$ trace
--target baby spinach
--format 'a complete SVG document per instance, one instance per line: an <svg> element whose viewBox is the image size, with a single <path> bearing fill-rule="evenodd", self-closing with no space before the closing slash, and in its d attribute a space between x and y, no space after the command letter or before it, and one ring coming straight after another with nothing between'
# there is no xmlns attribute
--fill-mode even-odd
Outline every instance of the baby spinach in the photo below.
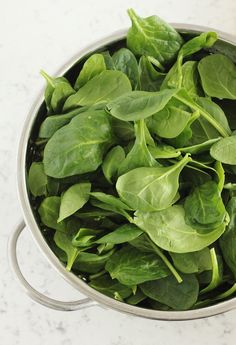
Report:
<svg viewBox="0 0 236 345"><path fill-rule="evenodd" d="M147 281L159 279L168 276L170 273L168 269L160 258L156 255L151 253L147 253L141 252L133 247L126 246L121 249L112 255L110 259L107 262L105 268L111 274L112 279L116 278L119 282L125 285L130 286L136 285Z"/></svg>
<svg viewBox="0 0 236 345"><path fill-rule="evenodd" d="M152 64L146 56L141 56L140 60L139 61L140 84L140 89L144 91L148 91L151 92L155 91L159 91L165 76L165 74L156 70Z"/></svg>
<svg viewBox="0 0 236 345"><path fill-rule="evenodd" d="M123 73L119 71L105 70L91 79L73 95L68 97L63 107L64 112L75 108L81 106L92 105L98 103L111 101L121 95L131 91L131 84L127 76Z"/></svg>
<svg viewBox="0 0 236 345"><path fill-rule="evenodd" d="M179 175L184 167L191 159L187 154L181 161L169 167L143 167L134 169L119 177L116 184L116 189L122 200L124 200L132 209L150 212L157 210L165 209L172 204L179 187Z"/></svg>
<svg viewBox="0 0 236 345"><path fill-rule="evenodd" d="M198 67L201 79L203 89L208 96L223 99L236 99L236 67L234 63L227 56L220 54L213 54L205 57L200 61Z"/></svg>
<svg viewBox="0 0 236 345"><path fill-rule="evenodd" d="M46 72L42 71L41 70L41 75L44 77L47 82L47 86L45 90L45 100L48 112L49 113L57 113L61 112L64 104L67 99L67 98L75 93L75 91L72 87L67 79L63 77L53 78L49 76Z"/></svg>
<svg viewBox="0 0 236 345"><path fill-rule="evenodd" d="M28 183L30 191L33 196L38 196L45 195L47 194L47 190L48 178L44 171L44 167L42 162L33 162L30 167L28 177Z"/></svg>
<svg viewBox="0 0 236 345"><path fill-rule="evenodd" d="M112 184L112 180L114 180L117 176L120 165L125 158L125 154L124 149L120 146L115 146L107 153L102 164L102 170L104 174L104 175L108 181L108 182Z"/></svg>
<svg viewBox="0 0 236 345"><path fill-rule="evenodd" d="M73 214L81 208L88 200L91 187L91 183L85 182L81 183L75 184L68 189L64 192L61 198L61 202L59 214L58 222L60 222L65 218Z"/></svg>
<svg viewBox="0 0 236 345"><path fill-rule="evenodd" d="M132 87L134 90L139 88L139 75L138 64L136 59L134 55L129 49L125 48L121 48L121 49L114 53L112 57L112 58L114 62L115 69L120 71L127 75L131 83Z"/></svg>
<svg viewBox="0 0 236 345"><path fill-rule="evenodd" d="M153 16L145 18L138 17L132 8L127 11L132 22L132 26L127 35L127 46L134 54L139 55L146 55L151 56L157 59L161 64L165 64L173 60L180 48L183 42L182 38L176 30L157 16Z"/></svg>
<svg viewBox="0 0 236 345"><path fill-rule="evenodd" d="M117 98L113 101L107 104L107 111L113 116L121 120L126 121L135 121L146 118L163 109L169 101L178 90L164 90L157 92L137 91L133 91L125 94Z"/></svg>
<svg viewBox="0 0 236 345"><path fill-rule="evenodd" d="M181 271L182 272L187 274L194 273L200 273L204 271L212 270L212 265L211 260L210 251L208 247L206 247L199 251L192 252L188 253L169 253L174 263L175 267Z"/></svg>
<svg viewBox="0 0 236 345"><path fill-rule="evenodd" d="M214 159L226 164L235 165L236 165L236 149L235 151L236 145L236 134L232 136L225 138L223 138L212 145L210 152L211 155Z"/></svg>
<svg viewBox="0 0 236 345"><path fill-rule="evenodd" d="M105 57L101 54L93 54L86 60L81 71L80 72L76 80L74 87L75 90L79 90L82 87L90 80L101 73L106 70L106 66L104 58Z"/></svg>
<svg viewBox="0 0 236 345"><path fill-rule="evenodd" d="M33 125L27 149L26 164L26 183L31 206L43 236L53 252L67 269L99 292L124 303L161 311L194 309L209 306L235 295L236 261L235 241L236 185L236 120L236 70L231 49L224 49L214 32L181 34L157 16L140 18L132 9L128 11L132 24L126 38L85 55L62 77L53 78L42 72L47 84L45 91L45 103L40 108Z"/></svg>
<svg viewBox="0 0 236 345"><path fill-rule="evenodd" d="M128 242L133 240L139 236L144 232L136 226L132 224L125 224L123 225L112 232L111 232L107 234L101 238L97 240L97 243L107 243L118 244Z"/></svg>
<svg viewBox="0 0 236 345"><path fill-rule="evenodd" d="M183 275L183 282L179 284L175 279L171 276L161 279L147 282L141 285L141 289L145 295L154 300L167 305L175 310L185 310L189 309L196 303L198 296L199 290L199 286L197 278L193 275Z"/></svg>
<svg viewBox="0 0 236 345"><path fill-rule="evenodd" d="M224 220L226 213L225 207L223 201L221 197L221 192L218 187L217 183L213 181L208 181L198 187L196 187L190 195L188 195L184 202L185 216L186 223L196 229L201 230L207 231L210 229L216 228L221 225Z"/></svg>
<svg viewBox="0 0 236 345"><path fill-rule="evenodd" d="M165 250L176 253L187 253L200 250L214 242L224 233L227 223L227 219L221 224L218 227L210 229L206 232L200 232L189 225L185 221L185 212L182 205L175 205L161 211L151 212L136 211L135 216L134 223L148 234L151 239L156 245Z"/></svg>
<svg viewBox="0 0 236 345"><path fill-rule="evenodd" d="M46 174L53 177L60 178L77 174L81 174L96 170L102 162L103 156L112 140L111 126L109 119L105 113L101 110L94 118L87 113L83 114L83 113L76 117L67 125L58 130L47 143L44 152L44 157L43 161ZM98 133L97 128L101 128ZM66 139L70 137L70 141Z"/></svg>
<svg viewBox="0 0 236 345"><path fill-rule="evenodd" d="M122 162L120 162L120 166L118 170L118 176L122 175L131 170L140 167L153 167L159 165L156 161L152 156L146 143L145 129L145 125L144 120L139 120L135 125L135 131L136 139L134 145L130 151Z"/></svg>

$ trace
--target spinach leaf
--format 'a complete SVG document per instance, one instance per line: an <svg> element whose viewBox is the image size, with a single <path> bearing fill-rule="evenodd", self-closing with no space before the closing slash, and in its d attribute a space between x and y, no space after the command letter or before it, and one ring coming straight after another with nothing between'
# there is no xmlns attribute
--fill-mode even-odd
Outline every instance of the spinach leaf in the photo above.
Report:
<svg viewBox="0 0 236 345"><path fill-rule="evenodd" d="M102 202L116 207L117 208L123 209L126 210L132 210L132 209L118 198L112 195L107 194L100 192L91 192L90 195L96 199Z"/></svg>
<svg viewBox="0 0 236 345"><path fill-rule="evenodd" d="M115 146L108 152L104 159L102 164L102 168L104 175L108 181L108 182L112 184L112 180L114 180L116 179L118 175L118 171L121 163L123 162L125 158L125 154L124 149L120 146Z"/></svg>
<svg viewBox="0 0 236 345"><path fill-rule="evenodd" d="M54 133L59 129L70 122L73 118L82 113L89 111L91 115L96 114L96 110L100 110L104 109L105 105L102 103L94 106L88 107L89 106L79 107L69 112L64 114L48 116L42 123L39 130L39 137L42 138L51 138Z"/></svg>
<svg viewBox="0 0 236 345"><path fill-rule="evenodd" d="M106 110L113 116L121 120L126 121L135 121L146 118L163 109L169 101L178 90L163 90L158 92L136 91L129 92L117 98L113 101L107 104Z"/></svg>
<svg viewBox="0 0 236 345"><path fill-rule="evenodd" d="M197 154L209 151L212 145L220 140L220 137L217 138L211 139L210 139L203 142L199 144L194 145L181 148L178 149L178 151L186 153L195 154Z"/></svg>
<svg viewBox="0 0 236 345"><path fill-rule="evenodd" d="M210 251L208 247L206 247L199 251L192 252L188 253L169 253L173 261L176 268L182 272L187 274L194 273L200 273L204 271L207 271L212 269L212 265L211 260Z"/></svg>
<svg viewBox="0 0 236 345"><path fill-rule="evenodd" d="M101 73L106 70L106 66L104 58L105 57L101 54L93 54L86 60L81 71L80 72L76 80L74 87L75 90L79 90L82 87L90 80Z"/></svg>
<svg viewBox="0 0 236 345"><path fill-rule="evenodd" d="M211 155L214 159L226 164L235 165L236 165L236 149L235 151L236 145L236 135L234 135L229 137L220 139L220 140L213 144L213 145L210 150Z"/></svg>
<svg viewBox="0 0 236 345"><path fill-rule="evenodd" d="M45 195L47 194L47 190L48 178L44 171L44 167L42 162L33 162L30 167L28 177L28 183L30 191L34 196L38 196Z"/></svg>
<svg viewBox="0 0 236 345"><path fill-rule="evenodd" d="M67 233L58 230L55 232L54 239L54 240L57 246L65 252L67 256L67 264L66 268L69 272L70 271L76 259L79 254L79 252L78 248L74 247L71 240L71 236Z"/></svg>
<svg viewBox="0 0 236 345"><path fill-rule="evenodd" d="M222 99L236 99L236 68L234 64L227 56L220 54L213 54L205 57L200 61L198 67L201 79L203 89L208 96L214 97Z"/></svg>
<svg viewBox="0 0 236 345"><path fill-rule="evenodd" d="M182 107L182 104L174 99L171 99L165 107L160 111L156 113L151 117L146 120L148 120L147 124L151 132L163 138L174 138L178 136L185 128L191 118L191 114L186 107Z"/></svg>
<svg viewBox="0 0 236 345"><path fill-rule="evenodd" d="M116 189L122 200L133 209L137 210L150 212L167 208L172 204L179 187L179 175L184 167L191 159L186 155L182 160L169 167L143 167L134 169L119 177L116 184Z"/></svg>
<svg viewBox="0 0 236 345"><path fill-rule="evenodd" d="M49 113L60 113L67 98L75 93L75 91L72 87L67 79L63 77L53 78L49 76L46 72L42 71L41 70L41 75L44 77L47 82L47 86L45 90L45 100L48 112Z"/></svg>
<svg viewBox="0 0 236 345"><path fill-rule="evenodd" d="M134 145L123 161L120 162L120 166L118 170L118 176L122 175L131 170L140 167L153 167L159 165L156 161L152 156L147 146L146 142L145 129L145 125L144 120L139 120L135 125L135 131L136 139Z"/></svg>
<svg viewBox="0 0 236 345"><path fill-rule="evenodd" d="M110 259L107 262L105 268L110 274L113 279L117 279L121 283L128 286L131 286L139 284L143 282L162 278L168 276L170 272L166 267L162 260L156 255L151 253L147 253L141 252L133 247L127 245L112 255Z"/></svg>
<svg viewBox="0 0 236 345"><path fill-rule="evenodd" d="M135 294L130 296L126 299L126 303L133 305L136 305L143 301L147 298L141 290L142 289L137 289L136 293Z"/></svg>
<svg viewBox="0 0 236 345"><path fill-rule="evenodd" d="M217 240L223 233L228 221L226 218L221 225L206 232L200 232L189 225L185 221L185 212L183 206L179 205L175 205L161 211L151 212L136 211L134 221L136 225L146 232L153 242L160 248L176 253L187 253L201 250Z"/></svg>
<svg viewBox="0 0 236 345"><path fill-rule="evenodd" d="M48 227L57 230L61 231L65 231L66 229L66 225L65 221L59 222L57 222L59 215L60 206L61 202L61 198L57 196L51 196L46 198L41 202L41 203L38 210L42 223Z"/></svg>
<svg viewBox="0 0 236 345"><path fill-rule="evenodd" d="M195 188L191 194L187 196L184 203L184 207L186 216L185 219L187 224L199 230L206 230L216 228L222 224L224 220L226 213L225 207L221 197L221 193L216 182L212 181L208 181L202 185Z"/></svg>
<svg viewBox="0 0 236 345"><path fill-rule="evenodd" d="M75 247L84 248L89 248L95 245L95 241L97 236L102 234L103 232L103 230L96 230L88 228L80 228L76 235L72 238L72 243Z"/></svg>
<svg viewBox="0 0 236 345"><path fill-rule="evenodd" d="M58 221L59 222L73 214L85 205L89 198L89 194L91 189L91 183L87 182L83 182L85 183L80 183L73 185L68 189L64 192L61 198L61 202Z"/></svg>
<svg viewBox="0 0 236 345"><path fill-rule="evenodd" d="M227 206L227 211L229 215L230 219L230 221L226 229L226 230L222 236L219 241L222 253L225 261L228 266L233 273L236 280L236 249L235 245L236 241L236 197L232 197L228 203Z"/></svg>
<svg viewBox="0 0 236 345"><path fill-rule="evenodd" d="M89 284L90 286L106 295L110 297L115 298L115 297L117 293L122 297L120 298L124 299L128 297L131 296L132 292L131 288L124 285L115 279L111 279L108 274L107 274L91 280Z"/></svg>
<svg viewBox="0 0 236 345"><path fill-rule="evenodd" d="M177 150L173 147L168 145L162 144L157 144L157 146L149 146L148 148L152 156L156 159L160 159L175 158L180 156L181 154L181 152Z"/></svg>
<svg viewBox="0 0 236 345"><path fill-rule="evenodd" d="M107 243L118 244L128 242L133 240L139 236L144 232L136 226L132 224L125 224L123 225L112 232L109 233L104 236L96 241L96 243Z"/></svg>
<svg viewBox="0 0 236 345"><path fill-rule="evenodd" d="M58 130L47 143L44 150L44 157L43 161L46 174L53 177L60 178L77 174L81 174L92 171L95 171L102 162L102 158L112 140L111 125L108 117L103 111L99 111L95 117L93 117L86 113L83 113L76 117L67 125ZM100 131L96 130L100 127Z"/></svg>
<svg viewBox="0 0 236 345"><path fill-rule="evenodd" d="M87 273L91 273L91 274L100 272L104 268L106 263L113 254L115 250L111 250L103 255L98 255L93 253L85 252L80 252L75 261L73 265L73 269L83 272Z"/></svg>
<svg viewBox="0 0 236 345"><path fill-rule="evenodd" d="M144 18L138 17L132 8L127 11L132 22L132 26L127 35L127 46L134 54L139 55L146 55L151 56L158 60L160 64L165 64L171 62L175 57L181 46L183 42L182 38L175 29L158 17L154 16Z"/></svg>
<svg viewBox="0 0 236 345"><path fill-rule="evenodd" d="M159 91L165 76L165 74L160 72L156 70L152 64L146 56L142 56L139 61L140 84L140 89L144 91L148 91L151 92L155 91Z"/></svg>
<svg viewBox="0 0 236 345"><path fill-rule="evenodd" d="M123 141L128 141L132 140L135 136L134 131L134 127L132 123L130 122L126 122L118 119L114 117L112 117L111 120L113 130L115 135L118 139L120 142L121 140L123 145Z"/></svg>
<svg viewBox="0 0 236 345"><path fill-rule="evenodd" d="M95 199L91 199L91 201L90 201L92 205L98 208L102 208L101 209L113 212L114 214L118 214L123 216L124 217L130 222L131 222L132 224L133 220L129 213L122 207L123 208L118 207L116 202L111 204L110 202L102 202Z"/></svg>
<svg viewBox="0 0 236 345"><path fill-rule="evenodd" d="M165 278L144 283L141 285L141 289L145 295L149 297L154 300L167 305L175 310L186 310L191 308L196 302L198 297L199 287L198 281L194 274L190 275L183 275L183 282L179 283L171 276Z"/></svg>
<svg viewBox="0 0 236 345"><path fill-rule="evenodd" d="M64 112L75 108L79 106L93 105L94 104L104 102L108 102L130 91L131 91L131 85L129 80L127 76L123 73L119 71L105 70L91 79L73 95L67 98L63 108Z"/></svg>
<svg viewBox="0 0 236 345"><path fill-rule="evenodd" d="M139 73L138 64L136 59L134 55L129 49L125 48L121 48L113 54L112 58L114 62L115 69L120 71L127 75L131 83L133 89L135 90L139 88Z"/></svg>
<svg viewBox="0 0 236 345"><path fill-rule="evenodd" d="M196 61L188 61L183 64L182 69L182 85L191 97L199 96L201 95L200 80L200 79L197 67L198 67L198 62Z"/></svg>

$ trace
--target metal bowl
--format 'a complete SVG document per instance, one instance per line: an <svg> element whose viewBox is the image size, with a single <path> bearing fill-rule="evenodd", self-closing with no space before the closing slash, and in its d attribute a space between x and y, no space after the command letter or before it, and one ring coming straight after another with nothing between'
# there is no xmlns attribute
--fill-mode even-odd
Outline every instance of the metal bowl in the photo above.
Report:
<svg viewBox="0 0 236 345"><path fill-rule="evenodd" d="M50 249L43 236L37 223L31 207L26 184L26 164L28 156L28 148L29 140L41 121L42 111L42 106L44 99L42 91L40 95L32 107L24 125L19 145L17 168L18 189L20 202L22 207L24 220L14 230L9 241L9 256L12 269L26 292L32 299L48 307L65 311L82 309L94 305L101 305L125 313L150 319L163 320L190 320L207 317L222 313L230 310L236 308L236 298L219 303L216 305L200 309L184 311L162 311L147 309L123 303L106 296L92 288L74 274L66 270L64 266ZM36 243L51 265L67 282L82 293L88 297L81 300L70 302L57 301L46 296L37 291L26 281L21 272L19 266L16 253L17 241L20 234L26 226L30 231ZM61 68L57 75L63 75L70 76L80 61L90 53L103 49L112 45L119 45L119 41L125 40L127 30L121 30L89 46L82 50L72 59ZM236 62L236 37L215 30L218 32L219 38L214 47L214 51L223 52ZM191 37L210 30L205 27L182 24L172 24L181 34Z"/></svg>

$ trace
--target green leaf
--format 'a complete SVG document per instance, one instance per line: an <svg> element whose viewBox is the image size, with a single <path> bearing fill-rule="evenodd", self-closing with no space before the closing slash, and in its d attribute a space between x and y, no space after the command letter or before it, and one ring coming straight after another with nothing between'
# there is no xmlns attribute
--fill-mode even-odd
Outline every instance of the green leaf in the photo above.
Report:
<svg viewBox="0 0 236 345"><path fill-rule="evenodd" d="M100 201L107 204L112 205L117 208L127 210L132 210L132 209L118 198L116 197L115 196L100 192L93 192L89 193L91 196Z"/></svg>
<svg viewBox="0 0 236 345"><path fill-rule="evenodd" d="M195 275L183 275L183 282L179 283L171 276L161 279L145 283L141 285L141 289L145 295L154 300L167 305L175 310L186 310L191 308L196 302L198 297L199 287L198 281Z"/></svg>
<svg viewBox="0 0 236 345"><path fill-rule="evenodd" d="M163 109L172 97L176 94L177 90L163 90L158 92L136 91L129 92L117 98L113 101L107 104L106 110L113 116L121 120L126 121L135 121L146 118Z"/></svg>
<svg viewBox="0 0 236 345"><path fill-rule="evenodd" d="M199 251L192 252L188 253L169 253L171 257L176 268L182 272L187 274L194 273L200 273L204 271L207 271L212 269L212 265L211 260L210 251L208 247L206 247Z"/></svg>
<svg viewBox="0 0 236 345"><path fill-rule="evenodd" d="M78 271L87 273L91 273L91 274L100 272L104 268L107 261L113 254L115 250L111 250L103 255L98 255L93 253L85 252L80 252L75 261L73 267L73 269Z"/></svg>
<svg viewBox="0 0 236 345"><path fill-rule="evenodd" d="M136 293L135 294L130 296L126 299L126 303L133 305L137 305L141 302L147 298L144 294L140 289L137 289Z"/></svg>
<svg viewBox="0 0 236 345"><path fill-rule="evenodd" d="M30 191L31 192L33 196L37 196L46 195L47 193L47 188L48 180L47 176L44 171L44 167L42 162L33 162L30 167L28 177L28 183Z"/></svg>
<svg viewBox="0 0 236 345"><path fill-rule="evenodd" d="M198 67L200 75L203 88L205 92L208 96L215 97L221 99L223 98L236 100L236 69L235 65L227 56L220 54L213 54L207 56L200 61Z"/></svg>
<svg viewBox="0 0 236 345"><path fill-rule="evenodd" d="M229 215L230 221L226 229L226 230L220 239L219 243L220 243L221 250L225 261L228 266L233 273L236 280L236 245L235 247L236 239L236 197L232 197L228 203L227 206L227 211Z"/></svg>
<svg viewBox="0 0 236 345"><path fill-rule="evenodd" d="M183 64L182 69L182 85L186 90L191 97L200 96L201 92L201 89L199 85L200 81L200 77L199 76L197 66L198 68L198 62L196 61L188 61Z"/></svg>
<svg viewBox="0 0 236 345"><path fill-rule="evenodd" d="M76 80L74 87L75 90L79 90L82 87L90 80L101 73L106 70L106 66L104 58L105 57L101 54L93 54L86 60L81 71L80 72Z"/></svg>
<svg viewBox="0 0 236 345"><path fill-rule="evenodd" d="M118 244L128 242L133 240L139 236L144 232L136 226L132 224L124 224L112 232L109 233L104 236L95 242L98 243L107 243Z"/></svg>
<svg viewBox="0 0 236 345"><path fill-rule="evenodd" d="M210 153L213 158L223 163L232 165L236 165L236 135L234 135L229 137L221 139L214 144L213 145L210 150Z"/></svg>
<svg viewBox="0 0 236 345"><path fill-rule="evenodd" d="M101 104L90 107L86 106L82 107L79 107L69 112L64 114L48 116L42 123L39 130L39 137L42 138L51 138L54 133L59 129L70 122L73 118L80 114L85 112L89 110L90 114L95 113L97 109L98 110L104 109L105 105Z"/></svg>
<svg viewBox="0 0 236 345"><path fill-rule="evenodd" d="M155 212L148 212L136 211L134 221L134 223L148 234L151 239L156 245L165 250L176 253L187 253L201 250L217 240L224 232L228 222L227 218L219 227L206 231L208 232L200 232L185 223L185 212L183 206L179 205L174 205L164 210Z"/></svg>
<svg viewBox="0 0 236 345"><path fill-rule="evenodd" d="M125 158L125 154L124 149L120 146L115 146L108 152L103 161L102 166L102 171L108 182L112 184L112 181L117 179L118 173L118 172L120 165Z"/></svg>
<svg viewBox="0 0 236 345"><path fill-rule="evenodd" d="M108 117L102 110L94 116L90 116L89 113L83 113L76 117L67 125L58 130L47 143L44 150L44 156L43 161L46 174L53 177L60 178L77 174L81 174L96 170L101 163L104 154L112 140L112 136L110 122Z"/></svg>
<svg viewBox="0 0 236 345"><path fill-rule="evenodd" d="M168 276L170 273L168 269L163 262L161 258L154 254L150 253L145 253L141 252L133 247L129 246L126 246L121 249L112 255L112 256L107 262L105 268L111 275L112 279L116 278L121 283L125 285L130 286L136 285L146 281L158 279Z"/></svg>
<svg viewBox="0 0 236 345"><path fill-rule="evenodd" d="M42 223L48 227L57 230L61 231L65 231L66 229L66 225L65 221L63 221L59 223L57 221L59 214L60 206L61 202L61 198L57 196L52 196L45 198L41 203L38 210Z"/></svg>
<svg viewBox="0 0 236 345"><path fill-rule="evenodd" d="M213 181L209 181L195 188L191 194L185 199L184 206L186 217L185 216L186 223L195 228L199 230L204 230L213 229L219 227L223 223L226 213L225 207L221 197L221 192L218 187L217 183Z"/></svg>
<svg viewBox="0 0 236 345"><path fill-rule="evenodd" d="M64 192L61 198L61 202L59 215L58 222L59 222L73 214L85 205L89 198L89 194L91 189L91 183L87 182L83 182L85 183L80 183L73 185L68 189Z"/></svg>
<svg viewBox="0 0 236 345"><path fill-rule="evenodd" d="M181 161L169 167L143 167L134 169L119 177L116 184L117 191L123 201L135 210L148 211L146 212L164 209L171 205L177 193L179 186L179 175L184 167L191 159L186 155Z"/></svg>
<svg viewBox="0 0 236 345"><path fill-rule="evenodd" d="M102 230L98 230L87 228L80 228L76 235L72 238L72 243L75 247L84 248L89 248L93 245L95 244L96 238L97 236L102 234L103 232Z"/></svg>
<svg viewBox="0 0 236 345"><path fill-rule="evenodd" d="M180 156L181 154L181 152L177 150L173 147L168 145L162 144L157 144L157 146L149 146L148 148L153 158L158 159L162 159L175 158Z"/></svg>
<svg viewBox="0 0 236 345"><path fill-rule="evenodd" d="M67 79L63 77L53 78L49 76L46 72L42 71L41 70L41 75L44 77L47 82L47 86L45 90L45 100L47 107L49 113L60 113L67 98L75 93L75 91L72 87Z"/></svg>
<svg viewBox="0 0 236 345"><path fill-rule="evenodd" d="M74 247L71 240L71 236L68 234L64 232L57 230L54 236L54 240L57 246L65 252L67 256L67 264L66 268L69 272L70 271L79 253L79 252L78 248Z"/></svg>
<svg viewBox="0 0 236 345"><path fill-rule="evenodd" d="M154 114L152 117L148 118L148 126L151 132L163 138L174 138L178 136L185 128L189 121L191 117L191 113L188 108L184 107L181 103L173 99L171 99L165 107L160 111Z"/></svg>
<svg viewBox="0 0 236 345"><path fill-rule="evenodd" d="M138 64L136 59L134 55L129 49L125 48L121 48L113 54L112 58L114 62L115 69L120 71L127 75L131 83L133 90L138 89L139 85L139 75Z"/></svg>
<svg viewBox="0 0 236 345"><path fill-rule="evenodd" d="M95 279L92 279L89 284L91 287L104 294L110 297L115 298L115 294L118 292L122 299L124 299L128 297L132 294L132 289L122 284L118 281L115 279L111 279L108 274L102 276Z"/></svg>
<svg viewBox="0 0 236 345"><path fill-rule="evenodd" d="M212 145L220 140L220 137L212 139L210 139L203 142L199 144L189 146L177 149L177 150L185 153L196 154L197 154L209 151Z"/></svg>
<svg viewBox="0 0 236 345"><path fill-rule="evenodd" d="M79 106L93 105L94 103L108 102L132 90L130 82L127 76L123 73L119 71L106 70L97 75L92 79L90 80L73 95L68 98L65 103L63 109L64 112L75 108Z"/></svg>
<svg viewBox="0 0 236 345"><path fill-rule="evenodd" d="M165 76L165 74L157 71L149 60L147 56L142 56L139 61L140 81L140 90L152 92L155 91L159 91Z"/></svg>
<svg viewBox="0 0 236 345"><path fill-rule="evenodd" d="M140 167L153 167L158 165L158 164L152 156L148 148L146 143L145 126L144 120L139 120L135 125L135 133L136 137L135 142L132 148L123 161L120 162L120 165L118 170L118 174L119 176L133 169Z"/></svg>
<svg viewBox="0 0 236 345"><path fill-rule="evenodd" d="M158 60L160 64L164 64L168 63L174 59L181 46L183 42L182 38L175 29L158 17L154 16L144 18L138 17L132 8L127 11L132 22L132 26L129 30L127 36L127 45L130 50L136 55L148 55L153 57Z"/></svg>

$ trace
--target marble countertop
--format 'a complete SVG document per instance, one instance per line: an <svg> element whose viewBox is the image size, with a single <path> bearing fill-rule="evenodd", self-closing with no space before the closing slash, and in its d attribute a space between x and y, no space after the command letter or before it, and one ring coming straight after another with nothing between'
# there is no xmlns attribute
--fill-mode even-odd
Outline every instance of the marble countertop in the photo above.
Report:
<svg viewBox="0 0 236 345"><path fill-rule="evenodd" d="M21 216L21 209L17 198L16 183L16 159L17 145L22 125L28 111L34 99L44 84L38 73L42 67L51 75L65 62L80 49L90 42L100 38L111 32L129 25L126 9L131 6L144 16L156 13L170 22L181 22L205 25L231 33L236 33L236 0L147 0L143 1L127 0L112 1L108 0L92 1L66 0L23 0L19 1L9 0L0 3L0 64L1 68L0 89L0 211L1 219L0 250L0 345L24 345L32 342L36 345L46 344L57 345L69 345L77 343L85 345L163 345L175 344L228 345L235 344L236 332L236 310L226 314L202 320L183 322L164 322L141 319L96 307L81 311L68 313L51 310L34 303L24 294L10 272L7 260L7 242L9 234ZM68 300L77 299L81 296L54 272L39 252L31 238L29 232L25 231L19 243L19 255L23 272L36 288L53 297Z"/></svg>

